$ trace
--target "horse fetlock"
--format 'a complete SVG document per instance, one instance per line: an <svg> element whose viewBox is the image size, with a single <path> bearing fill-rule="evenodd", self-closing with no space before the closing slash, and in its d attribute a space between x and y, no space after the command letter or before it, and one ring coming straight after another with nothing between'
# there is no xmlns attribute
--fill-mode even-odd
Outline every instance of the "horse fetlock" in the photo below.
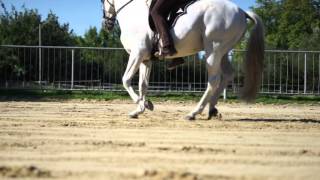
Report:
<svg viewBox="0 0 320 180"><path fill-rule="evenodd" d="M208 120L212 119L212 117L217 117L218 115L218 110L214 107L209 109Z"/></svg>

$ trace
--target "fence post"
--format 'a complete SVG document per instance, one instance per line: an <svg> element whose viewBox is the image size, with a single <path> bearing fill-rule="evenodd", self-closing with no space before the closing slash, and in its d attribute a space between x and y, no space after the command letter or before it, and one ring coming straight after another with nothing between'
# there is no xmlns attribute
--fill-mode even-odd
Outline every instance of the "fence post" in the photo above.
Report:
<svg viewBox="0 0 320 180"><path fill-rule="evenodd" d="M307 92L307 55L305 52L304 63L304 94L308 93Z"/></svg>
<svg viewBox="0 0 320 180"><path fill-rule="evenodd" d="M41 86L42 82L41 84L42 78L41 80L42 70L42 50L40 45L39 47L39 83Z"/></svg>
<svg viewBox="0 0 320 180"><path fill-rule="evenodd" d="M72 65L71 69L72 67L71 72L71 89L73 89L74 85L74 49L72 49Z"/></svg>
<svg viewBox="0 0 320 180"><path fill-rule="evenodd" d="M223 92L223 97L224 101L227 100L227 89L225 88Z"/></svg>
<svg viewBox="0 0 320 180"><path fill-rule="evenodd" d="M41 87L41 81L42 79L41 80L42 71L41 73L42 69L42 53L41 44L42 46L41 40L42 42L41 37L41 24L39 24L39 30L38 28L39 34L38 33L39 37L38 41L39 45L39 83Z"/></svg>

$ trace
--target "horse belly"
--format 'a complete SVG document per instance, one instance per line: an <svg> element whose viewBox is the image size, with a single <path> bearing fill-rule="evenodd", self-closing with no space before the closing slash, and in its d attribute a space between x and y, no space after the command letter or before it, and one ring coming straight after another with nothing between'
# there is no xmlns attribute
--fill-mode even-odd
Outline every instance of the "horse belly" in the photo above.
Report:
<svg viewBox="0 0 320 180"><path fill-rule="evenodd" d="M177 48L178 54L175 56L186 56L194 54L202 50L203 50L203 42L201 28L200 13L199 15L192 13L191 14L187 14L179 18L175 26L171 31L175 44L176 50Z"/></svg>
<svg viewBox="0 0 320 180"><path fill-rule="evenodd" d="M174 37L175 45L176 48L178 52L176 55L177 56L185 56L192 55L202 50L203 50L203 46L202 39L200 33L199 33L195 31L189 31L188 33L182 36L177 35L179 36Z"/></svg>

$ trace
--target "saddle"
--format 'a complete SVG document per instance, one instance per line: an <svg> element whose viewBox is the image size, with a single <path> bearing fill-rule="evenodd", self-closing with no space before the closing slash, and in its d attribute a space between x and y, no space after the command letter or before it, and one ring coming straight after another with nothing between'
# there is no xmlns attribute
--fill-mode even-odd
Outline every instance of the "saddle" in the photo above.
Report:
<svg viewBox="0 0 320 180"><path fill-rule="evenodd" d="M176 25L177 20L182 16L186 14L187 14L187 8L198 0L184 0L183 2L175 4L175 5L169 13L166 19L169 27L172 28ZM151 29L154 33L153 40L153 46L152 55L156 54L156 52L158 52L160 48L158 47L160 46L159 44L160 40L159 33L156 31L155 24L152 17L150 12L153 7L155 4L156 0L152 0L150 5L149 18L149 25ZM157 58L153 56L152 59L156 59Z"/></svg>

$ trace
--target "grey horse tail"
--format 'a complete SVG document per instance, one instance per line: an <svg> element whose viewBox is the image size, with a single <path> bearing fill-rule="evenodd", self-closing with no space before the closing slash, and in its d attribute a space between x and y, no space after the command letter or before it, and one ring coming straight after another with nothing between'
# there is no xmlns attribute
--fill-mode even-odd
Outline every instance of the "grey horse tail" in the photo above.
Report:
<svg viewBox="0 0 320 180"><path fill-rule="evenodd" d="M248 41L247 48L245 66L244 64L245 77L244 82L244 86L241 92L241 98L246 101L249 102L253 102L256 97L256 95L260 88L263 69L264 53L265 46L264 43L264 27L262 21L259 16L252 12L245 12L247 18L253 21L255 24L251 31L250 37Z"/></svg>

